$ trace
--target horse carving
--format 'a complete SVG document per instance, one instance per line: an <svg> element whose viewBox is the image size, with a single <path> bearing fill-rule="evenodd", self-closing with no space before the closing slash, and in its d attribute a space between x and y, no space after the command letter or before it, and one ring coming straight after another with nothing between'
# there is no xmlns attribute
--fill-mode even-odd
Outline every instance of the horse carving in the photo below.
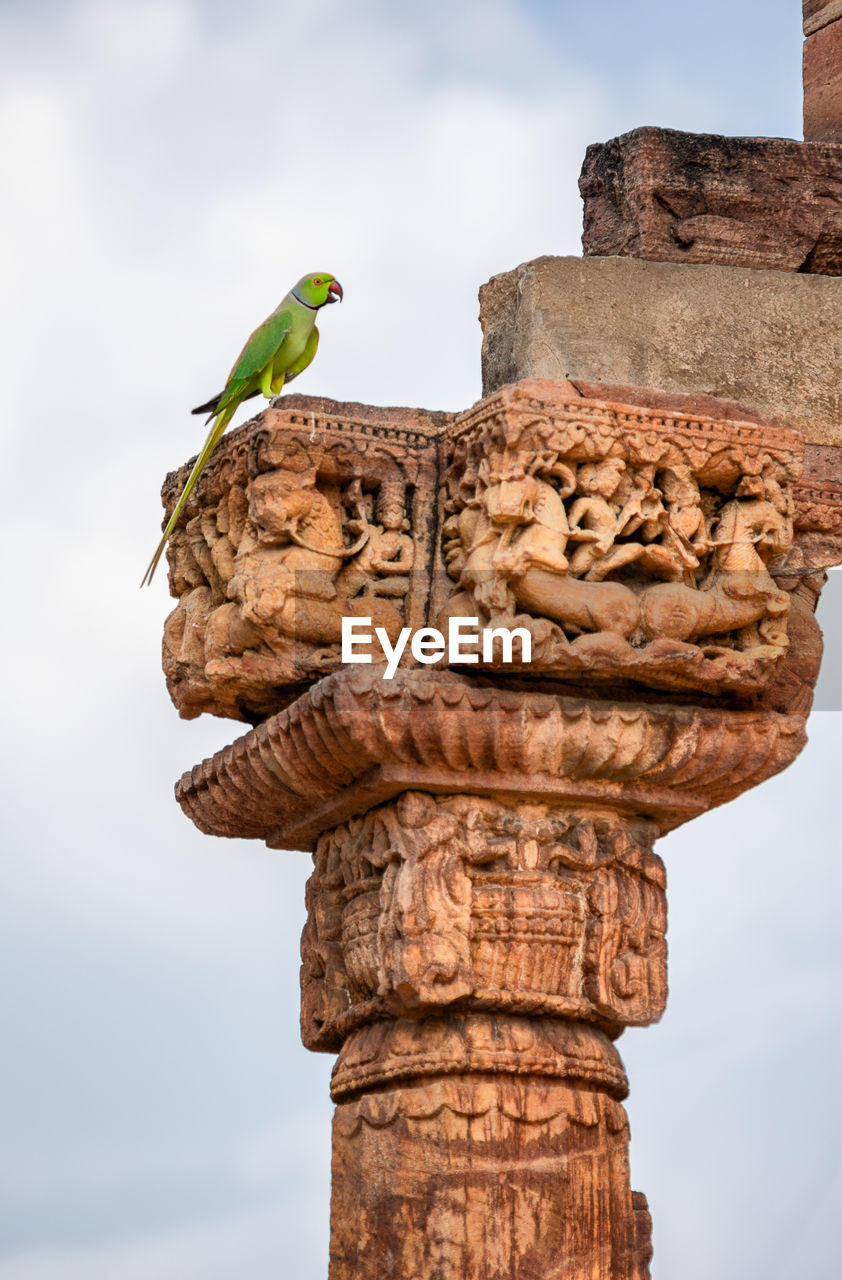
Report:
<svg viewBox="0 0 842 1280"><path fill-rule="evenodd" d="M640 602L642 630L647 639L665 638L680 641L694 641L710 635L739 631L744 648L753 643L786 644L785 618L789 608L789 594L779 589L765 566L768 559L787 550L792 536L788 518L766 499L734 499L724 504L710 541L713 549L711 569L697 590L680 583L655 584L643 591Z"/></svg>

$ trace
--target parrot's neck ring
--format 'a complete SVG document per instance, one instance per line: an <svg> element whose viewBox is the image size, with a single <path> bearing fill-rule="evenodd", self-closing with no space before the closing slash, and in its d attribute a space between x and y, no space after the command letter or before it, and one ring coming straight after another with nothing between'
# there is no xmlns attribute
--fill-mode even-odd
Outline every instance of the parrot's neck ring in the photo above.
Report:
<svg viewBox="0 0 842 1280"><path fill-rule="evenodd" d="M319 308L308 303L303 300L294 288L291 292L293 297L302 305L311 310L315 311L319 309Z"/></svg>

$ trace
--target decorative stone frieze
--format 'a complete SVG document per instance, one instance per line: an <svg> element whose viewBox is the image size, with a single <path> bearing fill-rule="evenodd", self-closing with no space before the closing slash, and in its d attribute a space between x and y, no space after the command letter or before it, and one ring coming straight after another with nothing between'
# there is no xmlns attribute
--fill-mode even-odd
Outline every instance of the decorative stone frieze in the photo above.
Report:
<svg viewBox="0 0 842 1280"><path fill-rule="evenodd" d="M758 694L786 661L791 582L785 573L834 563L842 510L842 492L819 467L799 481L804 447L799 434L771 426L741 407L702 398L544 380L507 387L460 416L399 413L297 398L294 408L270 410L222 442L171 541L172 584L179 601L165 626L164 663L170 691L182 716L212 713L259 723L284 707L320 678L340 668L342 619L367 618L393 640L402 627L446 626L453 617L476 617L479 626L511 625L528 629L532 643L529 670L557 680L628 681L645 688ZM168 504L180 491L181 472L164 487ZM497 655L464 671L501 669Z"/></svg>
<svg viewBox="0 0 842 1280"><path fill-rule="evenodd" d="M685 687L746 693L762 688L787 648L786 623L790 599L769 574L769 563L785 561L793 542L793 482L800 473L804 442L796 433L757 424L585 398L557 383L527 382L501 390L455 420L447 436L445 560L457 588L442 614L480 617L483 626L518 625L531 631L531 673L636 679L652 687Z"/></svg>

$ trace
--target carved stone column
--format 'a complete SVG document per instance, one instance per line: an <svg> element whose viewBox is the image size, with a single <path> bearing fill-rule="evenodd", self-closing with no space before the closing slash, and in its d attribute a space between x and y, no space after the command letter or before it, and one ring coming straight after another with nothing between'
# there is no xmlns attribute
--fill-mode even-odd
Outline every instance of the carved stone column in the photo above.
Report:
<svg viewBox="0 0 842 1280"><path fill-rule="evenodd" d="M330 1280L364 1276L429 1280L646 1280L651 1232L645 1197L629 1187L626 1076L614 1043L624 1028L655 1022L666 1004L665 879L655 837L783 769L800 751L821 644L812 613L821 578L805 572L805 556L835 521L798 487L802 438L732 404L645 392L541 381L505 387L459 417L288 398L224 441L193 497L170 551L177 606L165 629L165 670L182 716L207 710L252 722L250 732L181 779L177 799L202 831L314 852L302 953L302 1036L309 1049L336 1053ZM531 639L531 661L510 661L499 642L473 663L423 665L405 657L392 680L377 662L343 666L338 641L342 617L373 618L394 641L398 630L474 617L483 628L521 628ZM174 502L184 471L164 488Z"/></svg>
<svg viewBox="0 0 842 1280"><path fill-rule="evenodd" d="M618 1018L645 1021L657 1015L665 993L663 873L644 823L620 822L607 809L573 813L568 806L408 791L319 839L311 891L312 910L304 944L304 1039L313 1048L342 1046L333 1079L334 1123L331 1275L448 1276L590 1274L643 1276L648 1252L648 1219L629 1188L627 1120L620 1101L628 1091L622 1064L611 1042ZM423 718L430 705L409 696L408 713ZM322 957L334 952L338 965L329 973Z"/></svg>
<svg viewBox="0 0 842 1280"><path fill-rule="evenodd" d="M651 842L661 832L786 765L804 744L802 719L761 711L725 711L498 690L450 673L402 672L388 685L375 672L339 672L181 783L178 797L196 822L214 832L259 834L243 821L246 807L270 845L309 845L318 829L302 953L302 1035L308 1048L340 1052L331 1087L335 1103L331 1272L333 1280L364 1274L404 1277L646 1277L650 1247L646 1201L629 1186L625 1074L613 1042L625 1025L646 1025L660 1017L666 999L664 870Z"/></svg>

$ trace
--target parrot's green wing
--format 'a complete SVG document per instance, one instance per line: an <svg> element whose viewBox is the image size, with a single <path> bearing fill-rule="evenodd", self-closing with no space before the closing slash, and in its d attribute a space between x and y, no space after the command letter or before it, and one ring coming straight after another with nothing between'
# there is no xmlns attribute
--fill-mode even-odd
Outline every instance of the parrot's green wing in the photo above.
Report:
<svg viewBox="0 0 842 1280"><path fill-rule="evenodd" d="M294 318L288 305L282 303L276 311L254 330L245 344L228 377L228 383L245 382L257 375L276 357L294 324Z"/></svg>
<svg viewBox="0 0 842 1280"><path fill-rule="evenodd" d="M316 326L314 325L302 355L291 364L285 375L285 382L288 382L306 369L315 357L319 342L319 332Z"/></svg>
<svg viewBox="0 0 842 1280"><path fill-rule="evenodd" d="M243 401L260 390L268 391L262 384L268 381L273 363L281 352L289 336L294 319L288 310L282 306L259 326L250 336L230 373L224 389L213 412L214 417L231 405L235 408Z"/></svg>

